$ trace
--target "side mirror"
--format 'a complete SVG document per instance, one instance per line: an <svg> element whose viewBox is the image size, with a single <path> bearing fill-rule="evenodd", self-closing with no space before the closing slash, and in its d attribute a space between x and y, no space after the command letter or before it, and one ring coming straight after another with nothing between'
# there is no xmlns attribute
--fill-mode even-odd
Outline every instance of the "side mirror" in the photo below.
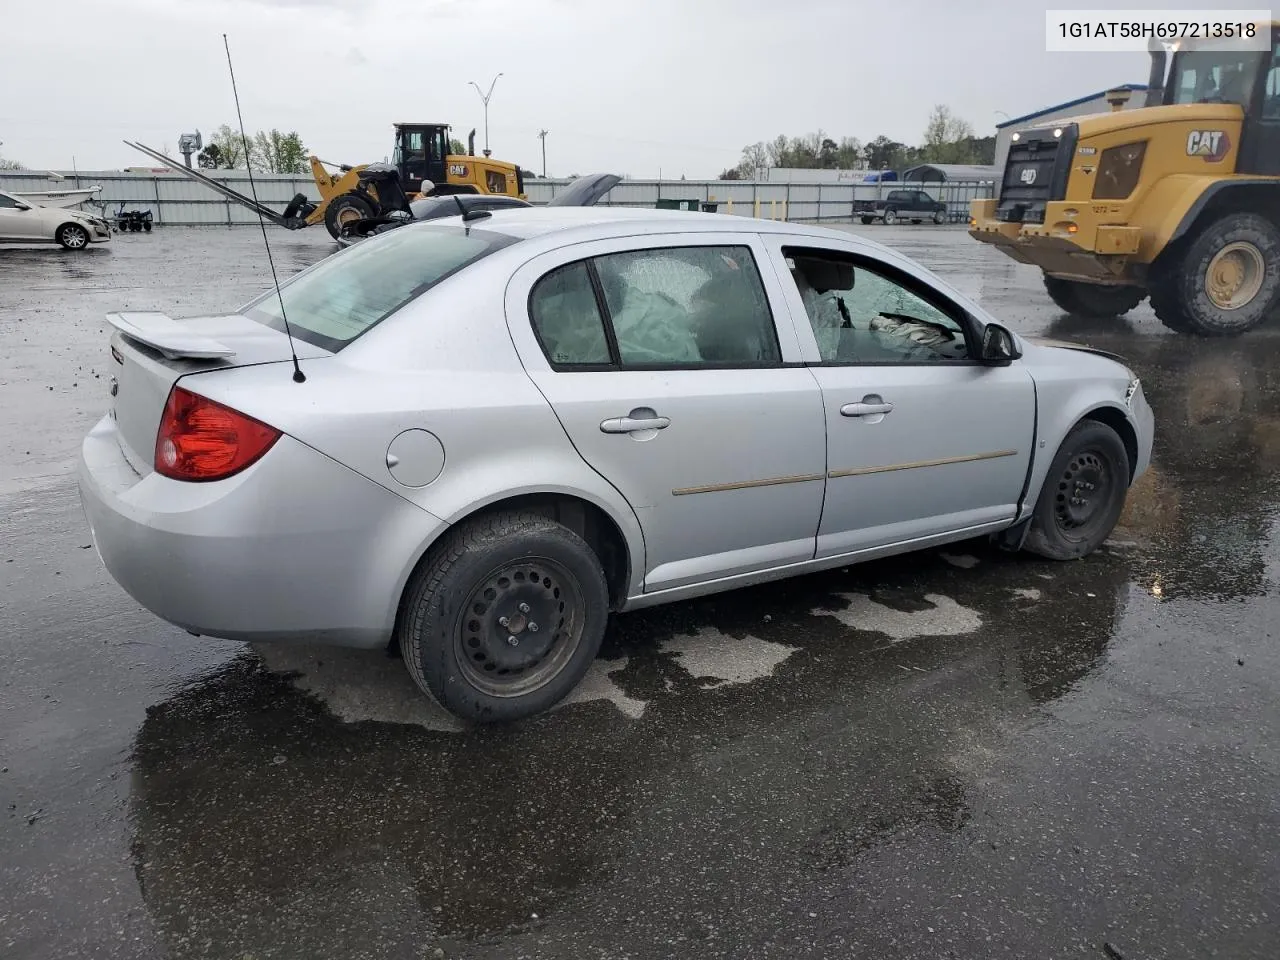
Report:
<svg viewBox="0 0 1280 960"><path fill-rule="evenodd" d="M15 209L22 211L32 209L29 205L21 203L15 203Z"/></svg>
<svg viewBox="0 0 1280 960"><path fill-rule="evenodd" d="M1006 366L1022 356L1010 331L1002 326L992 323L985 327L982 335L979 360L983 365L998 366Z"/></svg>

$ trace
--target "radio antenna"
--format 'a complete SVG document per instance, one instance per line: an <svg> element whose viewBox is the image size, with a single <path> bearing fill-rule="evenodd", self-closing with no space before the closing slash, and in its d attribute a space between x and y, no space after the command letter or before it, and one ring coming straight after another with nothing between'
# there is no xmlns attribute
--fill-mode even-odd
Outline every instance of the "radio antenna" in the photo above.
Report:
<svg viewBox="0 0 1280 960"><path fill-rule="evenodd" d="M224 32L223 37L241 134L254 204L257 210L272 277L290 350L294 370L292 378L297 383L305 382L306 378L300 367L293 340L270 247L261 206L256 191L256 185L253 176L250 147L245 130L227 38Z"/></svg>

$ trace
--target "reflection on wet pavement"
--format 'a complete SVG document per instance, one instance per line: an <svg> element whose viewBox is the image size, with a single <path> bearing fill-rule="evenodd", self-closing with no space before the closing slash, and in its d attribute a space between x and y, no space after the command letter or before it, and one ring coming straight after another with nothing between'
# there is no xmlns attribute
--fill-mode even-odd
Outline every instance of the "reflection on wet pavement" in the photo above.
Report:
<svg viewBox="0 0 1280 960"><path fill-rule="evenodd" d="M67 479L55 475L101 406L100 381L83 397L71 376L100 362L99 319L105 308L211 304L220 292L202 279L216 260L244 300L265 278L225 261L225 237L247 245L249 231L200 234L172 268L182 291L159 294L141 271L149 248L130 236L81 279L31 250L3 255L32 274L22 294L0 283L0 329L15 346L4 376L27 409L0 411L0 442L34 451L4 466L0 530L0 655L9 666L0 697L0 823L0 957L405 957L1094 957L1110 942L1125 958L1271 958L1280 928L1273 895L1280 872L1279 578L1280 338L1270 329L1236 342L1196 341L1163 334L1144 305L1126 323L1075 322L1047 306L1037 278L951 230L869 229L963 284L1018 331L1084 341L1127 357L1157 414L1156 455L1107 547L1088 560L1059 565L968 543L618 617L583 688L546 716L511 728L467 728L424 699L392 654L199 642L139 611L99 570ZM327 251L318 241L290 237L296 267Z"/></svg>

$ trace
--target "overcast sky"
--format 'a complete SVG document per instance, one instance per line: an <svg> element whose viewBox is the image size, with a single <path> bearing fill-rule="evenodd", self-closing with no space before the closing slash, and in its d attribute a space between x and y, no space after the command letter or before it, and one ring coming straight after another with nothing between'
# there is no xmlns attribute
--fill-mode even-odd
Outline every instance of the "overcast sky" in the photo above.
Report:
<svg viewBox="0 0 1280 960"><path fill-rule="evenodd" d="M1147 81L1145 53L1045 53L1044 5L1021 0L636 0L98 0L2 0L4 46L0 67L0 155L42 168L111 169L152 163L120 141L129 138L176 154L179 134L236 122L222 39L228 33L247 128L297 129L311 150L327 161L353 163L382 160L391 150L393 120L450 122L458 139L477 127L477 151L484 145L483 106L471 80L486 89L501 70L488 110L493 156L540 170L539 128L547 127L547 168L552 175L609 171L637 177L710 177L735 164L745 143L810 132L918 142L932 105L943 101L985 135L1007 114L1015 116L1125 82ZM1161 7L1197 6L1166 0Z"/></svg>

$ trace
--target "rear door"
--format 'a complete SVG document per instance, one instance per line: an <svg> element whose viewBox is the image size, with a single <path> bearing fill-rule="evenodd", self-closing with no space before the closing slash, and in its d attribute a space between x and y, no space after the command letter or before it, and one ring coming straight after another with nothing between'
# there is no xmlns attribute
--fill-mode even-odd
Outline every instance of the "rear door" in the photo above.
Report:
<svg viewBox="0 0 1280 960"><path fill-rule="evenodd" d="M812 375L800 363L797 337L758 236L735 233L633 237L578 245L538 257L516 273L508 289L507 312L510 329L527 371L553 407L578 453L624 495L639 517L645 540L645 591L655 591L812 559L824 488L825 438L822 397Z"/></svg>

